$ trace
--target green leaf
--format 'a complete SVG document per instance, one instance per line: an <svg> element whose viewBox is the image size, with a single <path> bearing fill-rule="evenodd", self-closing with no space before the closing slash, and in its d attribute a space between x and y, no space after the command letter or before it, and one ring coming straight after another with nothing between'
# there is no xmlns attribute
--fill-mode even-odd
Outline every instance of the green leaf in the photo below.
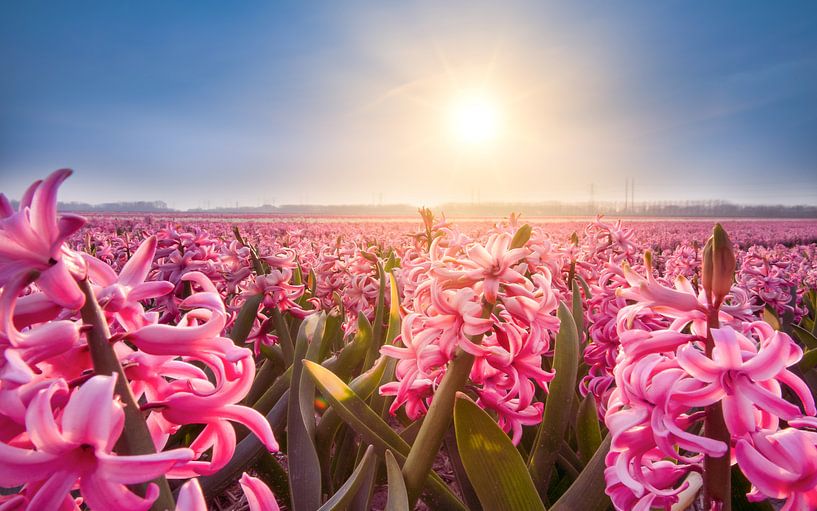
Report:
<svg viewBox="0 0 817 511"><path fill-rule="evenodd" d="M320 464L315 445L314 397L315 393L313 380L302 373L302 361L312 357L316 357L320 349L320 341L325 318L325 314L311 316L303 322L299 331L295 348L290 395L298 398L289 400L287 419L287 448L292 507L294 511L312 511L320 506L322 493Z"/></svg>
<svg viewBox="0 0 817 511"><path fill-rule="evenodd" d="M605 463L605 458L610 449L611 437L609 433L596 452L580 474L578 478L556 502L549 511L604 511L612 505L609 498L605 493L606 486L604 477Z"/></svg>
<svg viewBox="0 0 817 511"><path fill-rule="evenodd" d="M263 452L259 460L254 467L259 477L273 492L276 497L288 503L288 507L291 507L289 486L287 473L281 464L271 453Z"/></svg>
<svg viewBox="0 0 817 511"><path fill-rule="evenodd" d="M517 510L546 511L523 459L509 438L489 415L461 393L457 398L454 410L454 420L457 444L464 468L485 511Z"/></svg>
<svg viewBox="0 0 817 511"><path fill-rule="evenodd" d="M327 316L323 336L320 345L320 350L316 359L316 361L322 361L327 357L331 350L331 348L343 334L342 329L342 325L345 318L337 308L333 308Z"/></svg>
<svg viewBox="0 0 817 511"><path fill-rule="evenodd" d="M375 315L373 325L373 331L374 341L370 346L364 362L364 370L370 368L379 355L379 350L383 341L383 325L385 310L385 292L386 280L384 271L382 265L379 260L375 259L376 263L376 267L379 283L378 294L375 307Z"/></svg>
<svg viewBox="0 0 817 511"><path fill-rule="evenodd" d="M797 325L791 325L792 332L797 339L804 344L807 348L812 349L817 348L817 337L809 331L802 327Z"/></svg>
<svg viewBox="0 0 817 511"><path fill-rule="evenodd" d="M455 430L452 426L447 433L444 441L446 450L449 456L452 469L464 501L471 511L482 511L482 507L478 497L468 477L462 462L457 445Z"/></svg>
<svg viewBox="0 0 817 511"><path fill-rule="evenodd" d="M589 286L585 280L581 275L575 273L574 277L578 280L584 291L585 297L588 301L592 296L592 294Z"/></svg>
<svg viewBox="0 0 817 511"><path fill-rule="evenodd" d="M324 365L338 376L345 381L349 379L360 364L367 352L370 344L373 340L371 325L363 313L359 313L358 318L358 326L357 331L352 341L346 344L337 356L328 359Z"/></svg>
<svg viewBox="0 0 817 511"><path fill-rule="evenodd" d="M560 329L555 342L553 365L555 376L549 385L548 396L545 406L543 420L538 430L528 465L539 494L544 498L547 494L550 479L560 446L572 418L571 413L575 391L578 367L579 349L579 341L575 323L565 304L560 302L558 310L558 316L560 320Z"/></svg>
<svg viewBox="0 0 817 511"><path fill-rule="evenodd" d="M339 488L337 492L320 507L318 511L326 511L345 510L349 506L358 490L366 479L372 477L377 467L374 447L369 446L364 455L361 461L344 484Z"/></svg>
<svg viewBox="0 0 817 511"><path fill-rule="evenodd" d="M817 349L812 349L805 352L803 356L798 365L801 371L805 372L816 367L817 367Z"/></svg>
<svg viewBox="0 0 817 511"><path fill-rule="evenodd" d="M347 385L330 371L313 362L304 361L305 372L311 376L321 393L325 396L339 416L367 442L375 446L378 453L384 453L386 449L391 449L398 461L404 460L410 449L409 445ZM430 472L426 480L430 504L433 509L452 509L465 510L465 507L436 473Z"/></svg>
<svg viewBox="0 0 817 511"><path fill-rule="evenodd" d="M282 350L286 364L290 366L293 362L294 356L294 348L287 324L281 312L277 307L272 307L272 314L275 327L276 333L278 337L278 343Z"/></svg>
<svg viewBox="0 0 817 511"><path fill-rule="evenodd" d="M292 366L290 366L283 374L278 377L275 381L255 402L252 407L261 413L266 414L275 405L286 390L288 390L291 384Z"/></svg>
<svg viewBox="0 0 817 511"><path fill-rule="evenodd" d="M318 453L322 460L322 465L327 466L332 460L330 455L332 446L342 423L342 419L334 407L330 407L324 414L316 430L316 444ZM372 369L354 379L349 386L361 399L365 400L373 393L378 386L389 360L383 357L378 362Z"/></svg>
<svg viewBox="0 0 817 511"><path fill-rule="evenodd" d="M390 302L389 321L385 340L385 344L391 344L400 333L402 320L400 312L400 300L397 285L397 280L391 272L390 275ZM371 397L370 404L373 410L380 411L380 415L385 419L387 416L389 408L394 398L393 396L383 396L376 394ZM384 384L393 380L396 360L390 358L383 375L380 384Z"/></svg>
<svg viewBox="0 0 817 511"><path fill-rule="evenodd" d="M767 305L763 310L762 315L762 319L770 325L776 330L780 330L781 326L780 321L777 316L775 312Z"/></svg>
<svg viewBox="0 0 817 511"><path fill-rule="evenodd" d="M602 439L599 422L595 398L592 394L589 393L580 403L576 424L576 437L581 458L585 464L589 462L601 443Z"/></svg>
<svg viewBox="0 0 817 511"><path fill-rule="evenodd" d="M258 310L264 297L263 293L253 295L246 299L244 303L240 309L232 328L230 332L230 337L236 345L243 347L246 340L250 333L258 313Z"/></svg>
<svg viewBox="0 0 817 511"><path fill-rule="evenodd" d="M385 459L387 471L388 491L387 501L385 511L409 511L408 497L401 469L394 456L390 450L385 450Z"/></svg>
<svg viewBox="0 0 817 511"><path fill-rule="evenodd" d="M576 327L579 341L581 342L585 331L583 306L582 297L576 280L574 279L572 286L572 314Z"/></svg>
<svg viewBox="0 0 817 511"><path fill-rule="evenodd" d="M242 401L242 404L252 406L270 387L285 370L282 359L275 359L273 355L274 350L270 349L268 351L272 356L266 359L257 371L250 390Z"/></svg>

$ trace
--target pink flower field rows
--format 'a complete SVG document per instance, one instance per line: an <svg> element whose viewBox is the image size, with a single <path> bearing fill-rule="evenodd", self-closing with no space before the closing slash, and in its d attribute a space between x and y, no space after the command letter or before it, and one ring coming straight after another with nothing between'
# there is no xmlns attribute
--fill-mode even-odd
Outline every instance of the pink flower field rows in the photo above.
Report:
<svg viewBox="0 0 817 511"><path fill-rule="evenodd" d="M773 499L785 510L817 509L816 357L817 221L726 221L712 233L712 221L528 221L515 215L500 221L445 221L422 209L420 222L253 218L236 220L150 216L82 217L56 212L58 187L71 173L59 170L27 190L17 209L0 196L0 488L0 509L206 509L206 501L238 481L252 510L283 506L301 511L337 504L370 507L374 487L387 487L389 508L413 507L419 498L432 508L469 509L508 495L479 485L480 473L469 455L465 414L484 414L504 437L490 436L513 468L523 467L515 495L535 509L568 509L593 479L604 481L596 509L685 509L697 499L710 509L730 509L735 481L746 482L738 497L755 503ZM455 465L457 492L429 473L441 448ZM382 462L389 474L378 480L374 467ZM370 429L354 418L371 413Z"/></svg>

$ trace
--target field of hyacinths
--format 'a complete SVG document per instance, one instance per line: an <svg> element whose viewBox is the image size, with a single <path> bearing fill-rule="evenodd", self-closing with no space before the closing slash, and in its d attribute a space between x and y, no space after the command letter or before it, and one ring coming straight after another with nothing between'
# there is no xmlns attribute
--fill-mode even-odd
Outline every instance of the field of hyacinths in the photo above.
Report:
<svg viewBox="0 0 817 511"><path fill-rule="evenodd" d="M422 208L417 222L311 219L74 216L57 212L58 188L71 172L62 169L31 185L16 207L0 196L0 510L369 510L753 510L817 510L817 320L817 221L657 222L529 222L515 215L496 221L449 222Z"/></svg>

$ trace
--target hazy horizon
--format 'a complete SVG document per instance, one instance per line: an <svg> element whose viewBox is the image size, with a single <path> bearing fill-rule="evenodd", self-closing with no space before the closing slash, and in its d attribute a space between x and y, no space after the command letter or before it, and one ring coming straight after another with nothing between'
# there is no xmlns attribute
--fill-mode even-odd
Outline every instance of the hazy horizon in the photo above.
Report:
<svg viewBox="0 0 817 511"><path fill-rule="evenodd" d="M439 204L454 202L624 201L625 178L635 179L635 201L723 200L741 204L817 204L817 2L775 4L736 2L700 3L614 3L466 2L270 4L264 2L176 4L164 2L8 3L0 7L0 55L8 72L0 76L0 191L16 199L30 182L64 166L77 171L61 190L61 200L94 203L159 199L175 209L270 204ZM494 133L476 143L453 136L449 118L461 98L475 92L489 103Z"/></svg>

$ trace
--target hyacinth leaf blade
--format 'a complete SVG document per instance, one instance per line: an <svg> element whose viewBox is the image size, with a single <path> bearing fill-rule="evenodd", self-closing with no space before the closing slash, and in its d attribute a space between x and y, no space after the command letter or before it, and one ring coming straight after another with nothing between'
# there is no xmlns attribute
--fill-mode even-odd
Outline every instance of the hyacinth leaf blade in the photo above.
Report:
<svg viewBox="0 0 817 511"><path fill-rule="evenodd" d="M265 451L253 467L257 474L258 478L262 480L273 492L276 497L286 503L291 508L288 474L282 465L274 455Z"/></svg>
<svg viewBox="0 0 817 511"><path fill-rule="evenodd" d="M390 272L390 306L387 331L386 333L385 344L392 344L400 333L401 325L400 302L397 281L393 273ZM383 396L376 394L372 396L370 403L373 410L380 411L381 417L386 418L388 414L390 404L393 400L393 396ZM380 382L381 385L389 382L393 380L396 363L394 359L388 357L386 366Z"/></svg>
<svg viewBox="0 0 817 511"><path fill-rule="evenodd" d="M373 326L373 334L375 342L371 344L364 363L364 369L371 367L378 355L379 349L383 341L383 324L385 312L385 299L386 279L382 264L379 259L375 259L375 263L378 280L378 292L375 306L375 310Z"/></svg>
<svg viewBox="0 0 817 511"><path fill-rule="evenodd" d="M584 315L582 297L576 280L574 279L572 286L572 315L575 323L578 336L580 343L582 340L584 335L585 329Z"/></svg>
<svg viewBox="0 0 817 511"><path fill-rule="evenodd" d="M811 349L817 349L817 337L808 330L800 326L796 325L791 325L791 329L793 334L806 348Z"/></svg>
<svg viewBox="0 0 817 511"><path fill-rule="evenodd" d="M573 418L571 413L575 392L578 369L579 351L579 340L575 322L566 305L560 301L558 312L560 327L555 343L553 365L555 377L550 383L542 422L539 427L529 461L528 466L541 496L545 497L559 449L570 422Z"/></svg>
<svg viewBox="0 0 817 511"><path fill-rule="evenodd" d="M271 311L275 327L276 332L278 336L278 342L281 347L285 362L289 365L293 364L294 354L294 348L287 323L281 312L277 307L273 307Z"/></svg>
<svg viewBox="0 0 817 511"><path fill-rule="evenodd" d="M346 343L339 353L334 357L330 357L324 365L345 381L352 377L356 370L360 365L364 358L372 341L372 329L370 324L364 315L361 312L358 316L357 327L357 331L351 341Z"/></svg>
<svg viewBox="0 0 817 511"><path fill-rule="evenodd" d="M812 349L805 352L802 358L798 364L799 369L803 372L809 371L811 369L817 367L817 349Z"/></svg>
<svg viewBox="0 0 817 511"><path fill-rule="evenodd" d="M394 456L390 450L385 450L385 462L387 471L388 493L385 511L409 511L408 496L401 470L401 469Z"/></svg>
<svg viewBox="0 0 817 511"><path fill-rule="evenodd" d="M377 459L374 448L371 444L367 449L362 459L345 483L319 508L319 511L334 511L347 509L366 479L372 478L377 466Z"/></svg>
<svg viewBox="0 0 817 511"><path fill-rule="evenodd" d="M576 437L579 453L582 460L585 464L589 462L593 455L601 444L602 438L598 417L597 407L595 398L592 393L589 393L581 402L579 406L576 423Z"/></svg>
<svg viewBox="0 0 817 511"><path fill-rule="evenodd" d="M343 332L342 331L342 325L344 318L341 311L336 307L327 314L326 321L318 355L315 360L320 362L324 360L331 351L333 345L337 345L339 341L342 341Z"/></svg>
<svg viewBox="0 0 817 511"><path fill-rule="evenodd" d="M605 480L604 476L605 466L605 458L610 450L611 436L607 435L593 456L570 487L551 507L549 511L573 511L577 510L588 511L605 511L611 504L609 497L605 494Z"/></svg>
<svg viewBox="0 0 817 511"><path fill-rule="evenodd" d="M316 440L318 447L318 451L325 454L328 462L328 454L338 430L343 421L334 407L330 407L324 414L316 429ZM375 391L381 379L387 364L387 359L381 358L373 368L354 379L350 382L349 387L359 398L365 400Z"/></svg>
<svg viewBox="0 0 817 511"><path fill-rule="evenodd" d="M457 444L455 429L452 425L445 437L445 448L450 460L452 469L464 501L470 510L475 511L481 510L482 506L463 465ZM412 426L417 423L416 421Z"/></svg>
<svg viewBox="0 0 817 511"><path fill-rule="evenodd" d="M391 449L398 461L404 461L409 452L410 446L348 386L330 371L313 362L304 361L305 372L312 377L317 387L345 422L368 443L374 445L378 453L384 453L386 449ZM437 474L431 471L426 480L428 503L435 509L448 509L465 510L466 508Z"/></svg>
<svg viewBox="0 0 817 511"><path fill-rule="evenodd" d="M290 396L297 397L290 399L287 416L287 449L289 460L289 476L293 511L299 511L319 508L321 499L321 487L320 464L315 445L314 394L314 382L304 375L302 369L302 361L318 355L325 318L325 314L311 316L301 324L296 343L290 392Z"/></svg>
<svg viewBox="0 0 817 511"><path fill-rule="evenodd" d="M454 410L454 420L457 444L463 465L483 507L487 511L506 509L540 511L546 510L523 459L507 435L486 412L464 395L460 394L457 398Z"/></svg>
<svg viewBox="0 0 817 511"><path fill-rule="evenodd" d="M258 312L258 309L265 295L258 293L247 298L241 308L230 332L230 337L237 346L243 346L246 340L249 335Z"/></svg>

